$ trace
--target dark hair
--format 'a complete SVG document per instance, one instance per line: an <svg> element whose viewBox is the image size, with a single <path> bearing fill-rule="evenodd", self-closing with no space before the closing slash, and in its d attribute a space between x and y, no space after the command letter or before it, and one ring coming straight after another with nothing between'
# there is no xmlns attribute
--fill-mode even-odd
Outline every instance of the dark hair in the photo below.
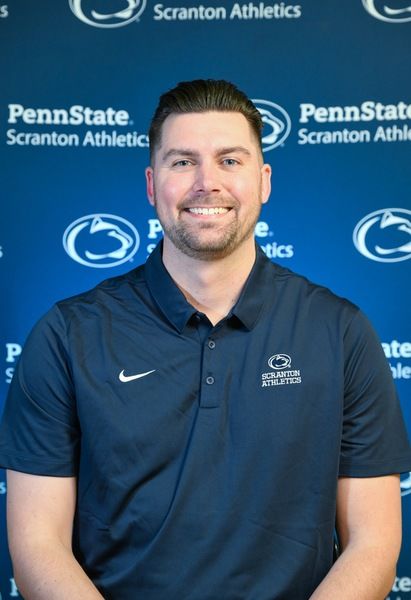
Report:
<svg viewBox="0 0 411 600"><path fill-rule="evenodd" d="M152 162L155 150L161 143L162 126L166 118L171 114L198 113L211 111L238 112L244 115L248 122L261 150L262 150L261 139L263 124L260 113L248 97L233 84L225 80L200 79L192 81L181 82L174 88L161 95L158 106L152 119L149 131L150 153L150 158Z"/></svg>

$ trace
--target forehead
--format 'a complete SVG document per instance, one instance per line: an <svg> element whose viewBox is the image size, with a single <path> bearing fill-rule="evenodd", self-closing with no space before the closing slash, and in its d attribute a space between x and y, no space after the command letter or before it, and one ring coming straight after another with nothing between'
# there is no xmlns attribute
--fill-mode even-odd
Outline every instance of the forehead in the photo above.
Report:
<svg viewBox="0 0 411 600"><path fill-rule="evenodd" d="M258 146L250 126L243 114L236 112L229 112L212 111L199 113L171 114L165 120L162 127L161 144L158 150L162 153L172 148L190 148L199 150L226 147L244 146L251 151L256 150Z"/></svg>

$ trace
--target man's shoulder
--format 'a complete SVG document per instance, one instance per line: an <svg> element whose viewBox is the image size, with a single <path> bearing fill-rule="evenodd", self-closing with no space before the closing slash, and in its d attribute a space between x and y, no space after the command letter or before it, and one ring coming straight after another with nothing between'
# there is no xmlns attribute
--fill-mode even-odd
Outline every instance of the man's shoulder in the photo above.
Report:
<svg viewBox="0 0 411 600"><path fill-rule="evenodd" d="M348 315L354 316L360 310L358 306L350 300L343 296L338 294L325 285L314 282L308 277L276 263L271 263L270 269L272 276L271 283L273 295L278 294L284 303L293 308L300 307L309 307L315 310L337 312L342 311Z"/></svg>
<svg viewBox="0 0 411 600"><path fill-rule="evenodd" d="M354 307L356 306L355 304L346 298L338 294L325 285L323 284L312 281L309 277L278 264L270 261L270 266L274 284L289 288L293 291L300 291L304 293L309 297L312 295L318 295L332 302L341 303L347 303Z"/></svg>
<svg viewBox="0 0 411 600"><path fill-rule="evenodd" d="M119 315L131 306L138 312L138 306L142 304L142 300L147 294L143 264L128 272L117 276L105 279L92 288L58 301L41 317L33 329L42 331L50 329L59 332L66 330L78 322L84 324L88 321L98 321L102 322L111 315Z"/></svg>
<svg viewBox="0 0 411 600"><path fill-rule="evenodd" d="M61 300L57 301L55 306L64 314L77 310L88 310L92 311L100 306L105 307L114 306L120 303L126 302L131 298L136 299L145 288L144 264L126 273L105 279L92 288Z"/></svg>

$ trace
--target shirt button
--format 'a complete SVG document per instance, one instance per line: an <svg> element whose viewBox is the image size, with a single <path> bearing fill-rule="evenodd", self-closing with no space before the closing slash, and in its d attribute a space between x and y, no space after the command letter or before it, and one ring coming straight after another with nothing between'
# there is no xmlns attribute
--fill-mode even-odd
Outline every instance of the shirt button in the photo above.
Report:
<svg viewBox="0 0 411 600"><path fill-rule="evenodd" d="M216 345L215 341L211 339L209 340L208 341L208 346L210 349L214 349Z"/></svg>
<svg viewBox="0 0 411 600"><path fill-rule="evenodd" d="M206 383L209 385L212 385L215 381L214 377L210 376L209 375L206 379Z"/></svg>

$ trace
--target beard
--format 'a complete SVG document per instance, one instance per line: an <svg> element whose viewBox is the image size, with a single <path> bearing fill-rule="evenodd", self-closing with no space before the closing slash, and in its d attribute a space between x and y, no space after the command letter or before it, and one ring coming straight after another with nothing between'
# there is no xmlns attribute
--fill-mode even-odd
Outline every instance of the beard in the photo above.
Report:
<svg viewBox="0 0 411 600"><path fill-rule="evenodd" d="M210 222L199 222L191 223L180 217L171 223L162 213L155 198L155 206L158 218L162 226L165 235L179 251L192 258L204 261L211 261L223 258L229 255L252 236L261 211L261 204L255 203L255 210L248 213L243 221L239 221L239 203L230 200L230 221L226 223ZM201 198L201 206L216 206L215 198ZM183 214L184 209L190 207L190 202L186 202L179 211L179 215ZM220 205L225 206L226 204L223 200ZM191 201L192 206L196 204Z"/></svg>

